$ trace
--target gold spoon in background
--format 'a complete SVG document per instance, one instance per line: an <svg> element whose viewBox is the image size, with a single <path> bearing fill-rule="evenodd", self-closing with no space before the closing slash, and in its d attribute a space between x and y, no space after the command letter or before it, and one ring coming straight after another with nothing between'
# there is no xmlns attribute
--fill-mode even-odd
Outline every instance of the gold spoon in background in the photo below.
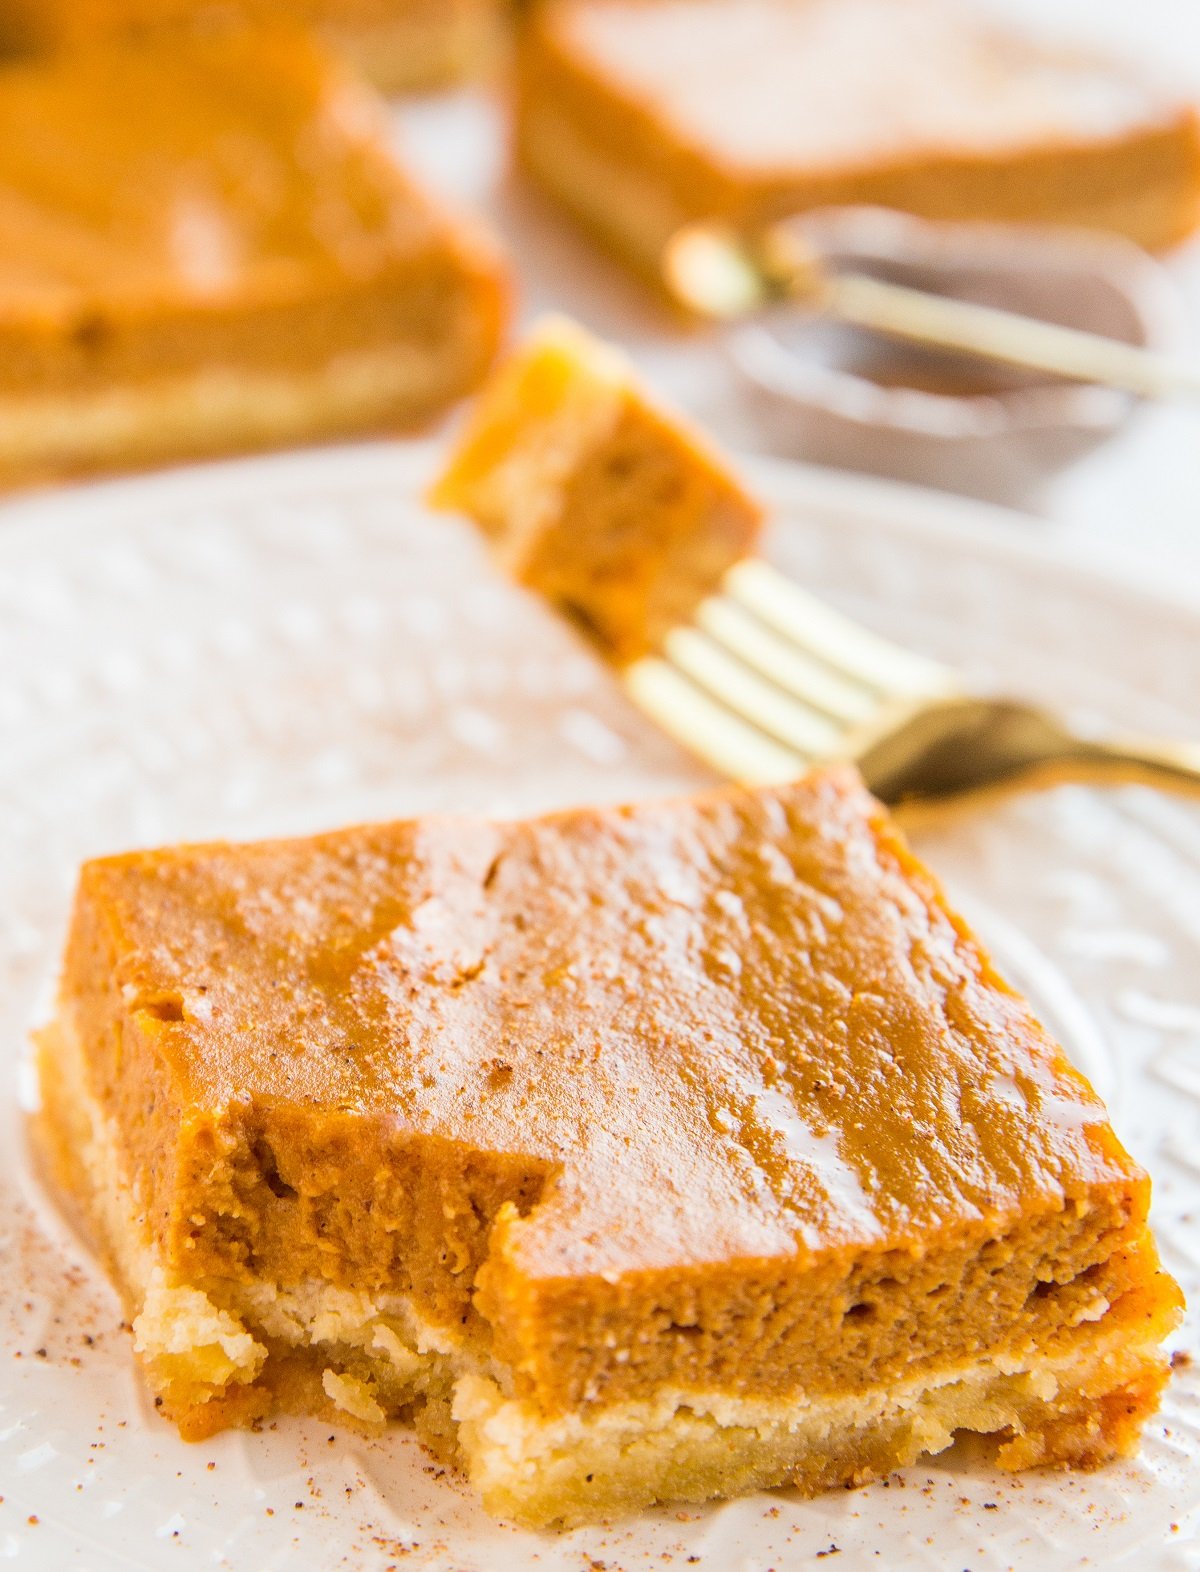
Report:
<svg viewBox="0 0 1200 1572"><path fill-rule="evenodd" d="M774 304L795 300L838 320L899 338L1080 381L1107 385L1143 397L1200 396L1200 369L1106 337L860 275L827 270L819 253L788 227L779 225L745 233L714 223L698 223L679 230L666 245L662 267L667 286L678 301L699 316L732 321Z"/></svg>

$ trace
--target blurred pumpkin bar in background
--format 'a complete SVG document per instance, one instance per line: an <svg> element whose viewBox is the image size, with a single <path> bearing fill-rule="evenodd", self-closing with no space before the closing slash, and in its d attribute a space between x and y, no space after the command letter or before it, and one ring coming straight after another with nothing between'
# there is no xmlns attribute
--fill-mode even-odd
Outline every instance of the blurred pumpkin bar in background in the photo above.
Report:
<svg viewBox="0 0 1200 1572"><path fill-rule="evenodd" d="M6 481L282 443L415 423L469 390L491 362L508 312L507 268L488 237L416 188L394 158L384 107L370 89L307 35L290 30L238 28L90 48L0 71L0 479Z"/></svg>
<svg viewBox="0 0 1200 1572"><path fill-rule="evenodd" d="M69 48L84 48L108 41L126 41L232 21L297 24L313 28L348 57L371 81L387 92L435 86L469 76L493 56L501 28L502 0L0 0L0 51L19 54L41 54Z"/></svg>
<svg viewBox="0 0 1200 1572"><path fill-rule="evenodd" d="M684 223L712 218L748 226L818 207L871 204L937 219L1051 222L1114 231L1154 249L1179 240L1200 221L1200 117L1195 106L1118 61L1042 45L1000 28L966 0L547 0L525 27L519 65L516 140L520 161L539 183L627 261L656 274L664 243Z"/></svg>

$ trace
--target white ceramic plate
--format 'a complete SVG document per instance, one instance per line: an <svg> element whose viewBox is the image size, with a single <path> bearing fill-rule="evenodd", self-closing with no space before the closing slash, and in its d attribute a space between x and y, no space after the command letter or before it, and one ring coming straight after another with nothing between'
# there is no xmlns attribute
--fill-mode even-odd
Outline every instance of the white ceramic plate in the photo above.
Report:
<svg viewBox="0 0 1200 1572"><path fill-rule="evenodd" d="M437 807L514 811L688 789L706 777L640 720L565 627L490 572L470 531L418 506L430 450L382 444L228 465L36 498L0 509L0 1485L0 1555L25 1568L452 1569L458 1572L696 1567L722 1572L805 1566L837 1549L837 1568L1200 1567L1200 1382L1183 1366L1139 1459L1090 1476L1003 1477L943 1459L871 1489L802 1502L785 1492L558 1537L498 1527L401 1432L373 1444L297 1421L188 1447L152 1413L137 1382L115 1298L38 1190L27 1161L18 1102L27 1029L47 1006L76 866L90 854L176 839L289 832ZM1144 792L1061 789L949 823L919 843L1110 1102L1119 1131L1155 1176L1157 1221L1167 1263L1200 1301L1200 810ZM790 572L886 632L964 665L978 681L1038 695L1087 718L1200 735L1196 695L1200 610L1080 571L1023 540L1018 520L877 483L760 466L780 516L769 549ZM1198 1346L1194 1322L1177 1337L1180 1349Z"/></svg>

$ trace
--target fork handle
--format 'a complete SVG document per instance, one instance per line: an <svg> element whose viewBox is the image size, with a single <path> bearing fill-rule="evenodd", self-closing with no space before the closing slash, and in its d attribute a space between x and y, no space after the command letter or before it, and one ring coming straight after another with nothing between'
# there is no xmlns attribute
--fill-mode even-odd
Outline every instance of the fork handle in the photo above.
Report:
<svg viewBox="0 0 1200 1572"><path fill-rule="evenodd" d="M1100 383L1145 397L1189 396L1200 399L1200 369L1127 343L975 303L937 295L860 274L830 275L821 279L816 298L840 319L887 334L1088 383Z"/></svg>
<svg viewBox="0 0 1200 1572"><path fill-rule="evenodd" d="M1122 782L1148 785L1160 788L1200 795L1200 744L1184 743L1130 735L1117 735L1102 741L1078 740L1063 756L1061 764L1094 779L1115 783Z"/></svg>

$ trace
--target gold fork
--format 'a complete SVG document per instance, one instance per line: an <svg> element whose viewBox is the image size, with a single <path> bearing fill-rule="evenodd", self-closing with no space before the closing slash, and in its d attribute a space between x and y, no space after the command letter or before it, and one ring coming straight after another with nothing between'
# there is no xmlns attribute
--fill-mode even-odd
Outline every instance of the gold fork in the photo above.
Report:
<svg viewBox="0 0 1200 1572"><path fill-rule="evenodd" d="M1140 783L1200 793L1200 746L1119 735L1093 739L1073 734L1049 712L1015 700L971 696L951 669L893 644L836 612L758 559L745 559L726 572L718 593L701 602L691 623L669 631L658 653L623 667L621 677L632 698L664 730L719 772L749 785L789 780L818 761L843 760L856 764L872 792L891 805L938 804L972 794L1067 779Z"/></svg>
<svg viewBox="0 0 1200 1572"><path fill-rule="evenodd" d="M430 495L435 506L463 512L480 526L506 572L560 604L600 644L608 656L623 647L654 651L616 668L632 697L662 728L725 775L752 785L788 780L820 761L856 762L870 787L888 803L940 802L982 790L1064 775L1138 780L1200 790L1200 747L1120 738L1097 740L1073 736L1046 713L1020 703L971 697L952 670L892 644L833 611L755 557L730 562L754 537L760 512L713 450L647 393L620 354L565 320L551 320L495 374ZM660 636L661 605L690 606L686 588L716 584L683 624ZM623 618L630 624L624 644L612 627ZM598 509L594 521L584 511L589 497Z"/></svg>
<svg viewBox="0 0 1200 1572"><path fill-rule="evenodd" d="M1117 340L856 273L841 273L827 267L817 251L785 224L745 235L718 225L696 224L679 231L668 244L663 259L663 275L669 289L687 309L717 320L737 320L771 304L791 300L851 324L895 337L1080 381L1105 384L1145 397L1200 396L1200 369Z"/></svg>

